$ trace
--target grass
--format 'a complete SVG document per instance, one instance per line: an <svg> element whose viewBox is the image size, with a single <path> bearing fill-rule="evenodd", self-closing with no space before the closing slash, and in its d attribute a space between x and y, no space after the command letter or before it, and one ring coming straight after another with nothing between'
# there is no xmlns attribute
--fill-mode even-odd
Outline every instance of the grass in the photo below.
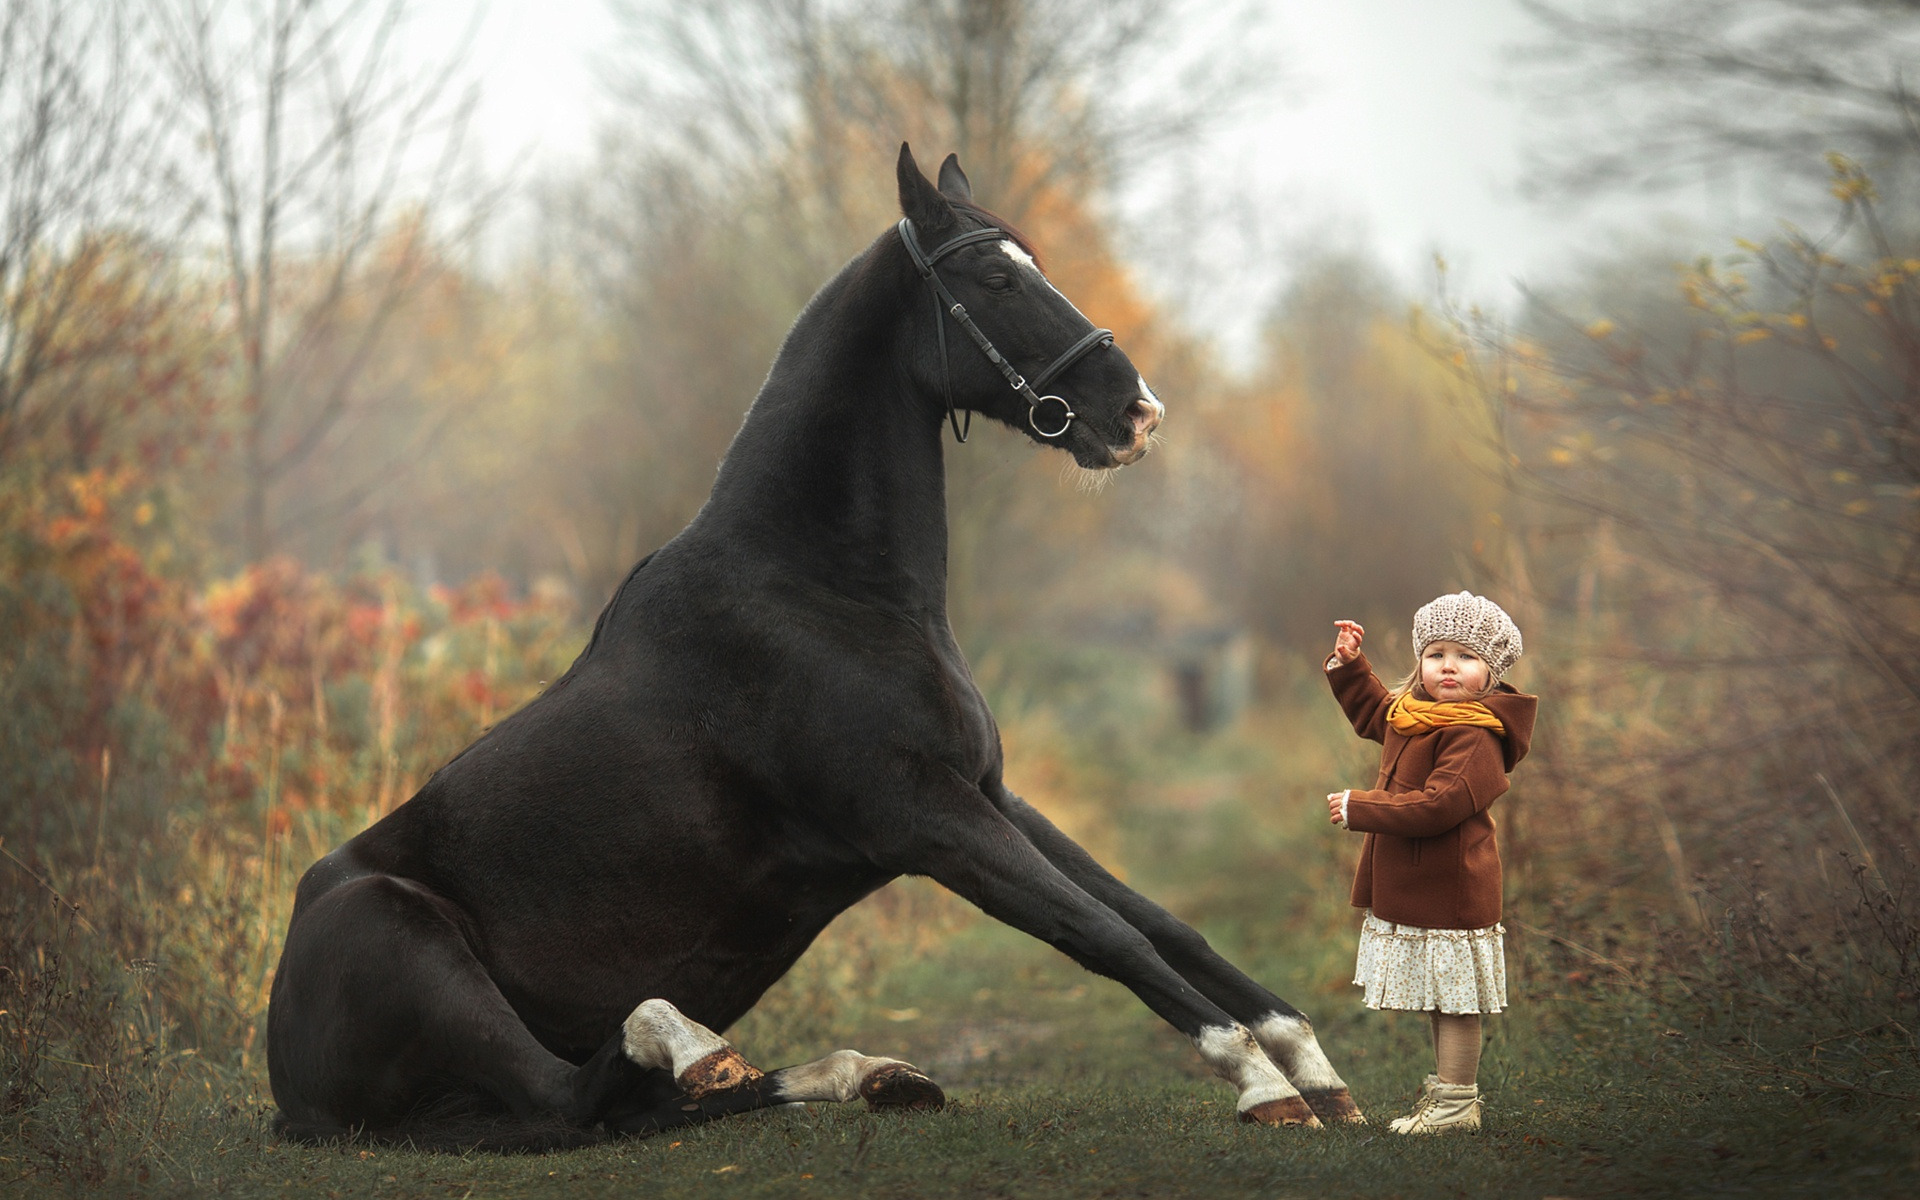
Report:
<svg viewBox="0 0 1920 1200"><path fill-rule="evenodd" d="M1200 742L1173 735L1140 751L1148 760L1053 761L1061 747L1010 711L1010 778L1039 781L1033 797L1249 970L1313 1016L1322 1041L1375 1125L1319 1131L1248 1128L1234 1121L1232 1093L1205 1071L1189 1045L1116 984L1087 974L1046 947L978 916L926 881L903 881L844 918L730 1035L763 1068L814 1057L843 1045L913 1060L943 1083L953 1104L940 1114L870 1114L857 1104L764 1112L658 1137L551 1155L500 1157L281 1144L269 1132L270 1105L259 1055L208 1043L170 1052L165 1036L123 1030L152 1060L125 1053L109 1073L88 1066L87 1040L47 1044L47 1097L0 1137L0 1190L15 1193L360 1197L873 1195L878 1196L1299 1196L1914 1195L1920 1180L1920 1069L1871 1045L1854 1062L1893 1062L1897 1070L1794 1074L1761 1043L1808 1036L1789 1019L1757 1020L1750 1004L1682 1003L1565 945L1511 927L1512 1010L1491 1020L1482 1074L1487 1126L1480 1136L1405 1140L1384 1131L1432 1064L1422 1017L1366 1012L1349 980L1357 918L1345 904L1346 879L1355 842L1321 823L1316 796L1367 763L1325 712L1258 715L1238 733ZM112 1023L142 1012L138 998L92 1018L98 1046L119 1035Z"/></svg>
<svg viewBox="0 0 1920 1200"><path fill-rule="evenodd" d="M1089 977L1039 945L984 922L953 938L941 954L913 962L848 1024L868 1052L902 1054L936 1071L955 1103L941 1114L870 1114L855 1104L766 1112L644 1140L551 1155L510 1158L419 1154L387 1149L297 1147L274 1142L258 1114L206 1114L179 1132L149 1180L120 1181L114 1190L148 1194L443 1197L673 1195L1068 1196L1265 1195L1452 1197L1486 1195L1909 1194L1920 1172L1912 1106L1736 1080L1713 1055L1606 994L1529 1000L1495 1021L1483 1070L1488 1126L1480 1136L1405 1140L1374 1126L1321 1131L1277 1130L1237 1125L1230 1092L1202 1072L1189 1049L1115 985ZM1353 998L1315 994L1322 1036L1377 1123L1398 1111L1428 1063L1419 1018L1361 1012Z"/></svg>

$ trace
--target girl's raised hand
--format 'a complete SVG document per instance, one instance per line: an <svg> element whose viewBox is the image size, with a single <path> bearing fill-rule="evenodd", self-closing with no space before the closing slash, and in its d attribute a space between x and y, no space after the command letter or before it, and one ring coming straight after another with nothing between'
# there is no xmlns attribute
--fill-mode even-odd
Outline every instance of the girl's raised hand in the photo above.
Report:
<svg viewBox="0 0 1920 1200"><path fill-rule="evenodd" d="M1336 632L1336 643L1332 655L1342 664L1351 662L1358 656L1364 636L1364 628L1356 622L1348 620L1337 620L1335 624Z"/></svg>

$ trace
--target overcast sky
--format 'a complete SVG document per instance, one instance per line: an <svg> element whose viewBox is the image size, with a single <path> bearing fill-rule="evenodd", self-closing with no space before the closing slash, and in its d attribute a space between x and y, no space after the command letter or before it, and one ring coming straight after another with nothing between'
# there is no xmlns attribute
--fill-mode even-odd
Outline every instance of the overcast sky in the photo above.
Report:
<svg viewBox="0 0 1920 1200"><path fill-rule="evenodd" d="M1619 205L1598 214L1545 211L1521 198L1518 189L1525 140L1542 132L1526 123L1527 97L1509 83L1532 26L1512 0L1271 0L1265 40L1284 86L1275 102L1207 144L1202 169L1223 181L1222 194L1259 197L1261 252L1332 240L1367 249L1409 288L1426 288L1435 251L1447 256L1457 288L1495 306L1511 297L1515 279L1543 281L1595 244L1649 222L1647 211ZM531 173L585 159L596 127L609 113L593 71L594 58L617 34L604 0L491 0L472 62L485 90L478 131L486 158L497 167L520 160ZM416 33L428 47L454 36L474 10L468 0L424 0ZM1223 283L1214 318L1257 311L1266 299L1245 279ZM1246 246L1223 237L1213 259L1246 262Z"/></svg>

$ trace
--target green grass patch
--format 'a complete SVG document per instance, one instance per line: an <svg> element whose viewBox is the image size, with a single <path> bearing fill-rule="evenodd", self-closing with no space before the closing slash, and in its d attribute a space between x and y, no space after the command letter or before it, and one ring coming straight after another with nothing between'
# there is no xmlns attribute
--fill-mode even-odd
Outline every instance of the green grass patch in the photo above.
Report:
<svg viewBox="0 0 1920 1200"><path fill-rule="evenodd" d="M283 915L282 889L262 887L259 908L235 907L234 929L266 931L218 989L219 906L185 902L187 879L175 876L175 942L194 934L206 949L138 975L105 958L85 970L90 934L63 925L64 975L23 945L17 995L66 1014L59 1023L0 1014L10 1040L36 1029L78 1031L8 1051L37 1055L33 1093L8 1094L0 1130L0 1187L11 1193L364 1197L623 1196L1326 1196L1911 1195L1920 1188L1920 1078L1900 1029L1856 1029L1834 1038L1782 993L1671 987L1607 942L1612 969L1561 941L1511 928L1512 1009L1487 1021L1482 1134L1410 1140L1386 1132L1432 1064L1423 1017L1365 1011L1350 981L1358 916L1345 903L1355 839L1326 826L1320 797L1370 765L1331 712L1304 700L1209 740L1163 731L1141 749L1102 735L1091 745L1063 737L1051 719L1030 729L1012 704L1008 745L1050 789L1080 798L1059 818L1111 856L1132 882L1196 924L1231 958L1311 1015L1324 1046L1375 1123L1363 1128L1280 1130L1239 1126L1230 1089L1208 1075L1191 1046L1124 991L920 880L903 880L846 915L730 1035L749 1058L770 1069L848 1046L917 1062L949 1090L943 1113L873 1114L856 1105L772 1110L655 1137L563 1153L509 1157L280 1144L269 1132L270 1103L257 1047L162 1019L161 997L224 994L245 1009L259 991ZM255 1029L252 1008L206 1028ZM294 831L295 842L321 844L335 831ZM194 896L216 894L208 873ZM1796 1049L1819 1039L1820 1058Z"/></svg>
<svg viewBox="0 0 1920 1200"><path fill-rule="evenodd" d="M520 1157L424 1154L381 1148L311 1148L275 1143L258 1113L205 1113L178 1126L145 1180L113 1179L112 1190L156 1194L447 1197L661 1194L679 1196L1145 1196L1196 1195L1449 1197L1490 1195L1907 1194L1920 1173L1912 1105L1739 1078L1710 1050L1669 1032L1621 997L1526 999L1491 1025L1482 1081L1488 1100L1485 1131L1476 1136L1405 1139L1384 1131L1430 1065L1421 1018L1364 1012L1353 997L1322 996L1318 1028L1375 1125L1319 1131L1260 1129L1235 1122L1232 1092L1206 1075L1189 1047L1123 991L1010 931L983 923L954 937L942 952L903 965L876 1001L848 1014L848 1040L868 1052L906 1055L946 1083L953 1104L943 1113L873 1114L854 1104L763 1112L651 1138L576 1151Z"/></svg>

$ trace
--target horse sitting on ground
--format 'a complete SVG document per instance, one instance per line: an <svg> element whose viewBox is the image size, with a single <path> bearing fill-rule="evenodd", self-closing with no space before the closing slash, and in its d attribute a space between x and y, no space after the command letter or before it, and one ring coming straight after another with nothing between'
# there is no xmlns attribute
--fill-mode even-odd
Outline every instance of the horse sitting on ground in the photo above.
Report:
<svg viewBox="0 0 1920 1200"><path fill-rule="evenodd" d="M271 1085L285 1133L310 1140L360 1132L429 1144L453 1120L488 1121L490 1144L562 1143L665 1128L789 1101L864 1099L874 1107L938 1107L941 1089L911 1064L846 1051L763 1075L718 1035L750 1009L837 915L900 875L923 875L1136 993L1236 1088L1241 1119L1278 1126L1362 1119L1302 1015L1224 960L1191 928L1119 881L1004 783L999 732L948 626L943 426L979 412L1100 470L1136 462L1164 409L1125 355L1048 282L1023 237L977 205L953 156L931 184L903 145L896 172L903 219L825 284L800 314L724 460L707 504L681 533L641 561L616 589L570 670L436 772L410 800L312 866L302 879L271 995L267 1034Z"/></svg>

